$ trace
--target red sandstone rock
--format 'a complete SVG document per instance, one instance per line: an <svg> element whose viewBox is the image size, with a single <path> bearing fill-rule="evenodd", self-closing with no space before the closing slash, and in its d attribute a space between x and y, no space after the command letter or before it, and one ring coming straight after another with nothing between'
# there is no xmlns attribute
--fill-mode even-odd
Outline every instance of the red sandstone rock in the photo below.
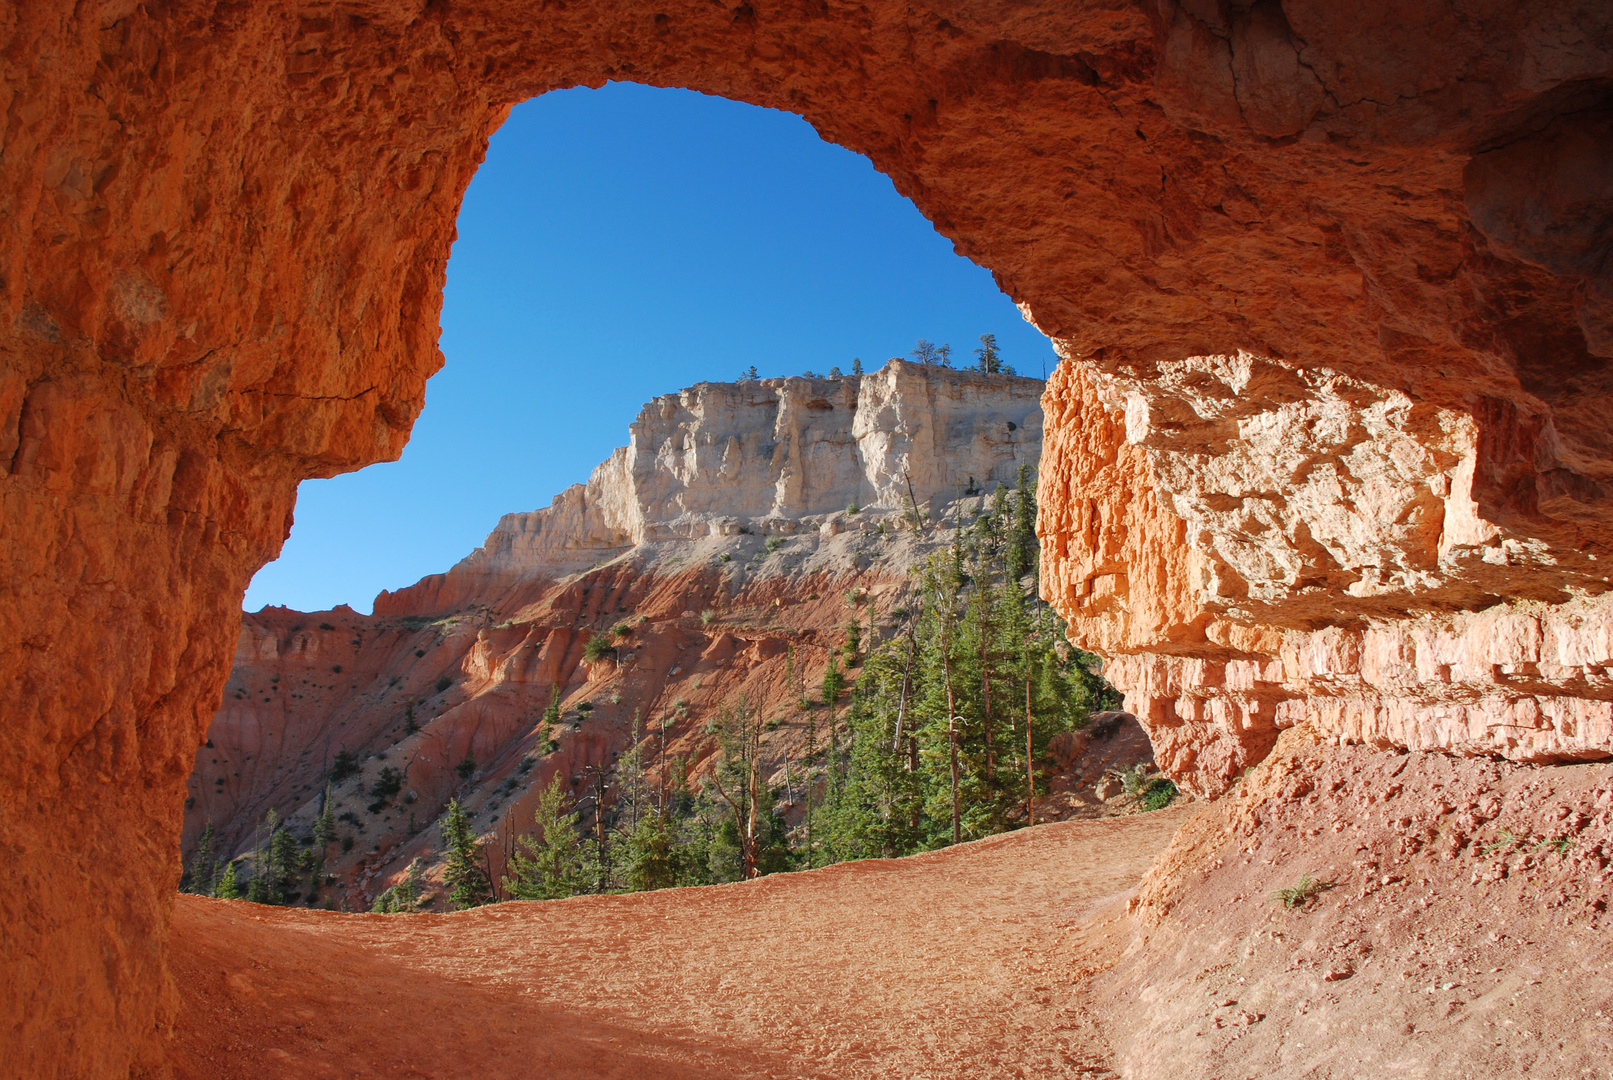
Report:
<svg viewBox="0 0 1613 1080"><path fill-rule="evenodd" d="M344 7L26 0L0 9L0 522L0 673L12 752L0 767L0 838L10 854L0 904L9 953L0 1011L12 1025L3 1069L22 1075L118 1076L156 1061L173 1002L163 964L185 773L226 679L244 586L285 537L296 483L398 454L438 364L436 315L457 201L509 104L556 87L635 78L792 110L872 161L1078 361L1052 410L1092 418L1099 437L1060 473L1077 503L1049 498L1049 565L1072 559L1059 602L1079 622L1095 596L1093 637L1141 654L1269 663L1287 634L1484 607L1510 596L1547 604L1604 591L1609 537L1606 341L1609 284L1579 260L1601 234L1595 222L1537 223L1536 207L1600 206L1577 186L1586 146L1551 129L1557 117L1605 111L1613 11L1605 3L1353 5L1297 0L1256 6L935 0L931 5L593 4L366 4ZM1291 405L1351 421L1314 450L1349 497L1384 482L1373 505L1406 507L1402 529L1353 531L1345 500L1226 489L1212 466L1224 448L1259 449L1239 425ZM1204 788L1262 750L1275 728L1205 725L1186 709L1184 745L1205 748ZM1560 156L1537 200L1469 163L1531 137ZM1403 451L1392 474L1352 471L1351 450L1379 442ZM1428 565L1431 503L1463 527ZM1231 357L1257 375L1234 391L1204 358ZM1278 497L1241 524L1229 499ZM1138 444L1116 439L1121 414L1138 417ZM1073 448L1080 436L1048 425L1055 446ZM1221 407L1229 395L1256 408L1246 417Z"/></svg>

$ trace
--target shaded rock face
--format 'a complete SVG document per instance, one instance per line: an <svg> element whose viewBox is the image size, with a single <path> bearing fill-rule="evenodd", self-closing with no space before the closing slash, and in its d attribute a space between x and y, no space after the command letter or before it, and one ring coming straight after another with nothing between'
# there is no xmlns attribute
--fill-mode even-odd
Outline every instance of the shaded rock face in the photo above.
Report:
<svg viewBox="0 0 1613 1080"><path fill-rule="evenodd" d="M683 87L801 113L828 139L865 154L1076 359L1054 384L1047 431L1063 486L1049 488L1044 536L1064 582L1056 596L1087 640L1133 654L1269 661L1284 637L1524 594L1554 604L1596 588L1590 556L1607 550L1607 283L1597 246L1594 118L1607 110L1612 10L1600 0L1530 4L1135 3L984 0L732 7L693 1L568 5L367 3L338 7L28 0L0 12L0 180L1 681L11 753L0 766L0 831L9 852L0 912L10 942L0 1012L16 1021L5 1068L27 1075L116 1076L159 1055L167 985L162 961L185 775L228 675L243 588L286 536L296 483L398 455L438 364L436 317L458 199L509 104L551 89L623 78ZM1221 389L1160 376L1195 357L1244 357L1320 413L1336 406L1303 372L1319 373L1363 418L1416 444L1380 505L1410 508L1400 533L1423 544L1434 504L1477 507L1474 527L1453 539L1451 569L1414 554L1364 568L1333 555L1308 509L1280 508L1270 569L1245 579L1210 474L1225 437L1180 450L1126 442L1124 412L1166 435ZM1202 758L1253 759L1275 727L1180 720ZM1506 149L1529 139L1557 164L1524 184ZM1223 772L1181 759L1181 776L1209 791ZM1241 393L1264 408L1284 405L1256 378ZM1388 522L1348 550L1385 550ZM1412 498L1417 476L1453 484Z"/></svg>

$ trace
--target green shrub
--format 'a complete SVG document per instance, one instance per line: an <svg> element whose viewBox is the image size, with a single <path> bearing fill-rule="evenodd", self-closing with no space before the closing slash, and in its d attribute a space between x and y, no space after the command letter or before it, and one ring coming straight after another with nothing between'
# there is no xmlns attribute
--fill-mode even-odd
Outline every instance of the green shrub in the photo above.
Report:
<svg viewBox="0 0 1613 1080"><path fill-rule="evenodd" d="M1285 908L1291 910L1304 907L1320 892L1336 887L1336 883L1328 881L1320 881L1308 873L1303 875L1295 886L1274 890L1269 897L1269 901L1282 903Z"/></svg>
<svg viewBox="0 0 1613 1080"><path fill-rule="evenodd" d="M338 783L345 779L358 773L360 768L356 752L345 750L339 750L333 759L329 774L329 778L332 783Z"/></svg>
<svg viewBox="0 0 1613 1080"><path fill-rule="evenodd" d="M768 553L776 552L785 542L783 538L778 536L770 536L764 541L764 545Z"/></svg>
<svg viewBox="0 0 1613 1080"><path fill-rule="evenodd" d="M477 763L471 755L468 754L454 769L462 781L468 780L475 772L477 767Z"/></svg>
<svg viewBox="0 0 1613 1080"><path fill-rule="evenodd" d="M603 634L593 634L588 637L584 645L584 658L586 662L592 663L600 661L606 654L611 652L613 648L612 638Z"/></svg>
<svg viewBox="0 0 1613 1080"><path fill-rule="evenodd" d="M1169 805L1179 793L1175 783L1165 778L1156 778L1143 787L1141 794L1141 801L1145 810L1152 811L1162 809Z"/></svg>
<svg viewBox="0 0 1613 1080"><path fill-rule="evenodd" d="M452 678L447 675L440 677L436 684L436 690L439 694L449 689L452 684Z"/></svg>

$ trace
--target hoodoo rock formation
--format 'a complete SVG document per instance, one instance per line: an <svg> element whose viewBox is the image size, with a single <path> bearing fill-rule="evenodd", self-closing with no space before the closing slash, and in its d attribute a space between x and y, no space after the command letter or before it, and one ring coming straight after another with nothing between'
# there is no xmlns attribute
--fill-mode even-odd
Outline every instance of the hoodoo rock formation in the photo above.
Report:
<svg viewBox="0 0 1613 1080"><path fill-rule="evenodd" d="M612 763L639 738L651 786L665 783L681 759L699 778L717 746L707 726L742 696L771 719L762 743L769 783L799 807L805 742L802 691L816 686L854 621L866 647L890 630L889 615L913 590L910 571L974 520L993 488L1038 465L1041 443L1040 380L968 373L892 360L879 372L842 378L789 378L697 386L650 402L630 428L629 443L543 510L505 516L483 546L447 572L377 598L374 616L268 608L244 617L233 671L189 780L184 848L191 855L203 826L213 825L224 858L251 850L269 808L303 832L322 808L335 754L352 754L356 769L329 786L343 851L328 864L321 905L362 911L419 856L434 864L442 845L437 823L449 798L458 798L486 845L495 881L516 836L532 831L536 795L557 776L589 816L589 769L606 771L609 804L621 797ZM584 644L600 634L616 646L591 664ZM374 797L383 770L395 771L397 792ZM1149 760L1146 748L1131 747L1122 767ZM540 720L558 690L560 722Z"/></svg>
<svg viewBox="0 0 1613 1080"><path fill-rule="evenodd" d="M1112 653L1171 768L1206 793L1270 749L1280 725L1304 716L1336 738L1553 760L1608 754L1602 567L1610 557L1609 111L1613 101L1613 9L1603 0L1436 0L1420 5L1284 0L959 0L709 4L705 0L328 4L23 0L0 9L0 664L9 752L0 762L3 1066L11 1075L116 1076L157 1064L176 1005L165 961L186 775L227 680L245 584L285 538L297 482L397 455L439 363L435 325L455 211L489 137L513 102L556 88L624 79L692 89L801 113L828 139L867 155L967 255L985 266L1068 356L1048 396L1043 535L1052 591L1082 642Z"/></svg>

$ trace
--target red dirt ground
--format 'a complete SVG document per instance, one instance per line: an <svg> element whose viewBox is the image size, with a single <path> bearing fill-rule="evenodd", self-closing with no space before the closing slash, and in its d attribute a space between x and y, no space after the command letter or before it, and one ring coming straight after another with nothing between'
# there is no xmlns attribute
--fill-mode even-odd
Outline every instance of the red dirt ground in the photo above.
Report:
<svg viewBox="0 0 1613 1080"><path fill-rule="evenodd" d="M180 896L175 919L174 966L184 1004L171 1058L179 1078L450 1077L918 1077L1112 1076L1110 1056L1085 995L1093 972L1116 961L1130 937L1125 902L1192 810L1174 809L1147 815L1050 824L903 860L858 862L727 886L537 903L510 903L454 915L339 915Z"/></svg>

